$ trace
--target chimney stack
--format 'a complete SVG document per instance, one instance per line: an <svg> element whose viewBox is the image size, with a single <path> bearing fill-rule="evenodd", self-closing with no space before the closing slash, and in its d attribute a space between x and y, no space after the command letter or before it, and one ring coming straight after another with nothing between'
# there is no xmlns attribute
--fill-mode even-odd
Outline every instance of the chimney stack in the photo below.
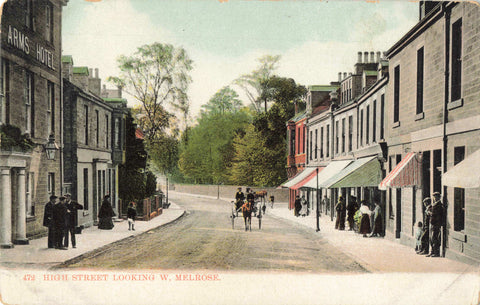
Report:
<svg viewBox="0 0 480 305"><path fill-rule="evenodd" d="M338 74L338 82L341 82L342 80L342 74L340 71Z"/></svg>
<svg viewBox="0 0 480 305"><path fill-rule="evenodd" d="M381 60L381 53L382 52L378 51L376 53L377 59L378 64Z"/></svg>
<svg viewBox="0 0 480 305"><path fill-rule="evenodd" d="M344 72L343 74L343 78L346 79L347 77L347 72Z"/></svg>
<svg viewBox="0 0 480 305"><path fill-rule="evenodd" d="M88 69L89 73L89 77L93 77L93 75L92 70L93 72L92 68L90 68Z"/></svg>
<svg viewBox="0 0 480 305"><path fill-rule="evenodd" d="M358 56L357 63L362 63L362 52L358 52Z"/></svg>
<svg viewBox="0 0 480 305"><path fill-rule="evenodd" d="M364 63L368 63L368 52L364 52Z"/></svg>
<svg viewBox="0 0 480 305"><path fill-rule="evenodd" d="M95 78L99 78L99 69L97 68L95 68Z"/></svg>
<svg viewBox="0 0 480 305"><path fill-rule="evenodd" d="M370 52L370 63L375 63L375 54L372 50L372 52Z"/></svg>

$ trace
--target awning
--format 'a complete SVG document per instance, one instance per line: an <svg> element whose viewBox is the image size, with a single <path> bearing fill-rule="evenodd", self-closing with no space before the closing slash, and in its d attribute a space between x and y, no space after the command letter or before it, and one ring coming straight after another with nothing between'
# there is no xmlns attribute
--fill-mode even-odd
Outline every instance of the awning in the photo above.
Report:
<svg viewBox="0 0 480 305"><path fill-rule="evenodd" d="M393 188L397 188L413 186L420 186L421 182L421 168L422 162L419 154L412 152L406 155L401 161L381 182L378 187L381 190L386 190L388 187Z"/></svg>
<svg viewBox="0 0 480 305"><path fill-rule="evenodd" d="M353 161L351 160L344 160L342 161L333 161L328 164L318 175L318 187L320 188L324 188L325 186L325 182L329 179L347 166ZM303 188L311 188L316 189L317 187L317 179L312 179L305 183L302 187Z"/></svg>
<svg viewBox="0 0 480 305"><path fill-rule="evenodd" d="M287 188L289 188L295 185L300 182L307 177L313 172L316 170L316 167L308 167L303 170L303 171L299 173L295 176L283 184L282 183L282 187Z"/></svg>
<svg viewBox="0 0 480 305"><path fill-rule="evenodd" d="M289 188L296 190L302 187L308 182L315 178L317 176L317 172L315 169L313 172L301 181ZM325 167L318 167L318 173L320 174L321 172Z"/></svg>
<svg viewBox="0 0 480 305"><path fill-rule="evenodd" d="M443 185L454 187L465 188L476 188L480 187L480 150L478 150L470 155L465 159L459 163L442 175L442 181Z"/></svg>
<svg viewBox="0 0 480 305"><path fill-rule="evenodd" d="M372 157L362 158L358 159L346 167L327 181L326 180L325 184L327 188L357 187L362 187L377 186L382 180L382 174L380 164L376 155Z"/></svg>

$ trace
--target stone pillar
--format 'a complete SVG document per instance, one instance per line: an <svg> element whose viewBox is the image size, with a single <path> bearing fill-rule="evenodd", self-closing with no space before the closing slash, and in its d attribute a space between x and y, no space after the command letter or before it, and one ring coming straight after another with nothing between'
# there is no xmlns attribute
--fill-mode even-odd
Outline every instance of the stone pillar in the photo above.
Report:
<svg viewBox="0 0 480 305"><path fill-rule="evenodd" d="M11 241L12 228L11 217L12 208L11 191L11 181L10 168L2 167L0 170L0 181L1 185L0 187L2 195L2 201L0 209L1 214L0 223L0 248L13 248L13 245Z"/></svg>
<svg viewBox="0 0 480 305"><path fill-rule="evenodd" d="M18 203L17 201L16 218L16 232L15 237L14 244L28 244L29 242L26 236L26 188L25 169L18 169L17 190L17 197Z"/></svg>

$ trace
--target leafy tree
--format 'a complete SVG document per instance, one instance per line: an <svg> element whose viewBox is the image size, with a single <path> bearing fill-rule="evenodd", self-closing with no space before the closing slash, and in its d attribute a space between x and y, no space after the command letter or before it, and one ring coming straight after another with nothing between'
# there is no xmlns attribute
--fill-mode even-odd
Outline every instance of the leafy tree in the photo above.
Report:
<svg viewBox="0 0 480 305"><path fill-rule="evenodd" d="M132 56L120 56L117 60L120 71L119 77L109 77L110 81L121 87L141 103L141 108L143 116L139 118L139 123L148 141L161 137L162 133L169 124L171 114L166 109L167 106L171 106L176 111L180 111L186 121L189 110L189 106L187 90L191 80L189 73L192 69L192 61L183 48L177 48L170 44L152 43L154 44L141 46L137 50Z"/></svg>
<svg viewBox="0 0 480 305"><path fill-rule="evenodd" d="M203 111L202 113L214 114L218 113L223 114L227 112L235 112L239 111L242 106L242 101L238 98L238 94L234 90L227 86L221 89L211 98L207 104L202 105Z"/></svg>
<svg viewBox="0 0 480 305"><path fill-rule="evenodd" d="M235 84L242 88L250 101L253 108L258 112L262 112L262 104L264 104L264 111L267 112L267 100L259 98L263 95L262 94L265 89L263 84L272 77L274 71L277 69L279 60L280 60L280 55L266 55L259 58L258 60L260 64L257 69L248 74L243 75L234 81L234 85Z"/></svg>

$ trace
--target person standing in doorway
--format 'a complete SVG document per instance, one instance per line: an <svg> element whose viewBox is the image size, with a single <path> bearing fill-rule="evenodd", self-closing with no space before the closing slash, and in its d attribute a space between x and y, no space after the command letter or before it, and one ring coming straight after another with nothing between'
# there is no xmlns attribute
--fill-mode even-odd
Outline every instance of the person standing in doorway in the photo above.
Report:
<svg viewBox="0 0 480 305"><path fill-rule="evenodd" d="M421 250L418 254L424 255L428 255L429 253L429 243L430 239L429 235L430 231L429 232L430 220L430 214L429 212L431 204L431 199L432 198L428 197L423 200L423 232L421 238Z"/></svg>
<svg viewBox="0 0 480 305"><path fill-rule="evenodd" d="M346 229L345 228L345 218L346 210L345 201L342 195L340 195L338 199L338 201L335 207L336 214L336 218L335 229L342 230Z"/></svg>
<svg viewBox="0 0 480 305"><path fill-rule="evenodd" d="M53 209L56 203L56 201L58 197L54 195L53 195L49 197L50 201L45 204L44 211L43 226L47 227L48 229L48 248L54 248L55 246L55 232L53 218Z"/></svg>
<svg viewBox="0 0 480 305"><path fill-rule="evenodd" d="M369 237L383 236L383 218L381 208L378 201L375 202L375 207L373 213L373 226L372 233Z"/></svg>
<svg viewBox="0 0 480 305"><path fill-rule="evenodd" d="M444 211L442 203L440 197L441 196L439 192L433 193L434 199L431 206L430 213L430 217L431 231L432 229L431 236L431 254L426 256L435 257L439 257L440 255L441 233L441 229L443 225L443 215Z"/></svg>
<svg viewBox="0 0 480 305"><path fill-rule="evenodd" d="M298 217L301 209L301 200L299 196L300 195L296 195L295 201L294 204L294 215Z"/></svg>
<svg viewBox="0 0 480 305"><path fill-rule="evenodd" d="M346 209L347 209L347 221L349 225L349 231L354 230L354 215L357 209L356 197L354 196L350 196L350 199Z"/></svg>
<svg viewBox="0 0 480 305"><path fill-rule="evenodd" d="M71 200L71 194L66 192L65 196L66 200L65 199L65 204L67 208L67 214L66 225L67 227L65 232L64 243L64 247L68 248L69 242L69 234L71 238L72 247L76 249L76 244L75 231L78 224L78 215L77 210L83 210L83 206L77 202Z"/></svg>
<svg viewBox="0 0 480 305"><path fill-rule="evenodd" d="M368 235L371 231L370 220L371 211L368 206L365 200L362 200L360 209L361 215L362 213L359 231L360 234L363 234L363 237L367 237L367 233Z"/></svg>

